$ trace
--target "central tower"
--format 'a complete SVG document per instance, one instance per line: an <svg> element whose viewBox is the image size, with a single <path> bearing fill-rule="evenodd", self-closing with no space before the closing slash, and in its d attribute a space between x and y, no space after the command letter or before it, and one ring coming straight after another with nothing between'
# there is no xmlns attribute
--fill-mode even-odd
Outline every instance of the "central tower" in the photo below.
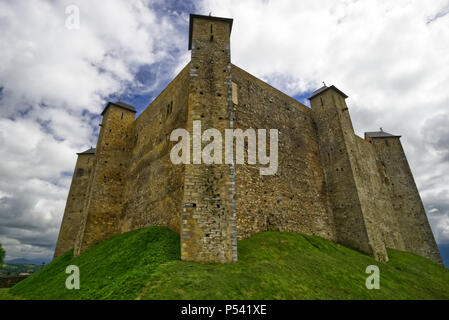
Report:
<svg viewBox="0 0 449 320"><path fill-rule="evenodd" d="M193 135L193 121L201 121L201 131L211 128L217 129L224 138L226 129L233 129L233 115L230 46L230 36L233 20L209 16L195 15L190 15L189 48L191 52L187 129L190 133L191 145L194 145L191 162L185 166L184 193L184 206L181 218L181 258L185 260L226 263L237 261L237 244L235 190L235 169L233 164L224 164L224 152L222 152L222 164L203 164L201 151L208 142L201 144L201 150L195 147L195 141L205 140Z"/></svg>

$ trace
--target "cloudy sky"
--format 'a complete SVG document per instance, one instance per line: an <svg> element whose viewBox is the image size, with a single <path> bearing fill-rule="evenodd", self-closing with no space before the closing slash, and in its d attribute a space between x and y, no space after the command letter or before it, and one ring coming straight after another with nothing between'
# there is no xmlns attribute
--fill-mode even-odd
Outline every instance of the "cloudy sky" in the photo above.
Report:
<svg viewBox="0 0 449 320"><path fill-rule="evenodd" d="M438 243L449 245L449 146L449 0L414 1L410 0L383 1L287 0L265 1L217 0L191 1L111 0L107 1L3 0L0 5L0 240L7 252L7 258L51 259L55 246L77 153L95 145L100 121L99 116L107 101L119 98L134 105L141 112L189 60L188 41L188 14L194 13L234 18L231 40L232 62L304 103L306 97L323 82L335 85L350 97L347 101L356 133L362 136L364 131L374 131L381 127L388 132L400 135ZM70 5L79 7L80 29L73 29L72 11Z"/></svg>

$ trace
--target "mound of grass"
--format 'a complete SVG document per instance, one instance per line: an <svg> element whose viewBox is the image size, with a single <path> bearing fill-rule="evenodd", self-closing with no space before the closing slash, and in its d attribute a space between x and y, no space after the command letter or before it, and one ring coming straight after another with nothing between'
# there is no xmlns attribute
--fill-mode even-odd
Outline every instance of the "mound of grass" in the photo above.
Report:
<svg viewBox="0 0 449 320"><path fill-rule="evenodd" d="M66 253L32 276L13 287L8 294L14 294L29 299L449 299L449 270L425 258L396 250L389 250L390 262L386 264L378 262L365 254L321 238L294 233L264 232L239 242L239 262L234 264L204 264L180 261L179 236L165 227L151 227L122 234L100 244L73 260L71 251ZM66 290L65 285L65 267L72 264L80 267L81 290ZM365 272L368 265L377 265L380 270L380 290L368 290L364 284L368 276Z"/></svg>
<svg viewBox="0 0 449 320"><path fill-rule="evenodd" d="M293 233L265 232L239 242L239 262L231 265L211 265L176 261L172 261L158 268L151 276L141 295L145 299L327 299L449 299L449 270L425 258L416 255L395 250L389 250L390 262L386 264L378 262L368 256L357 251L321 238ZM365 273L368 265L377 265L380 270L380 290L367 290L365 283L366 279L370 274Z"/></svg>
<svg viewBox="0 0 449 320"><path fill-rule="evenodd" d="M175 232L163 227L151 227L124 233L97 245L78 257L73 259L73 251L67 252L33 275L15 285L9 292L28 299L134 299L141 290L150 274L157 268L167 261L180 259L179 246L179 237ZM75 265L79 267L80 273L80 290L68 290L65 285L66 280L69 275L65 273L67 265Z"/></svg>
<svg viewBox="0 0 449 320"><path fill-rule="evenodd" d="M10 293L8 288L0 288L0 300L18 300L22 299L18 296L14 295Z"/></svg>

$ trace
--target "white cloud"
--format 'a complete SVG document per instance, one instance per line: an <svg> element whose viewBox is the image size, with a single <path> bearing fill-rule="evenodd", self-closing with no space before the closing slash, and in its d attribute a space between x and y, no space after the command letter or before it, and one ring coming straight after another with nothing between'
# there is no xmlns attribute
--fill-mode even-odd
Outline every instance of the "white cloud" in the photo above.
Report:
<svg viewBox="0 0 449 320"><path fill-rule="evenodd" d="M27 1L1 2L0 7L0 27L7 32L2 32L2 43L7 44L0 54L2 65L0 72L0 79L5 92L6 100L1 111L3 115L28 108L27 103L44 102L51 105L76 110L88 109L98 113L105 102L104 97L111 93L125 90L128 82L133 82L133 74L139 66L156 62L166 57L168 46L176 46L179 39L166 17L157 17L146 5L146 1L52 1L34 1L32 5ZM79 30L70 30L65 27L65 21L68 16L64 11L67 4L76 4L80 9L81 26ZM164 41L165 37L169 38L176 43Z"/></svg>
<svg viewBox="0 0 449 320"><path fill-rule="evenodd" d="M146 92L135 76L142 66L149 66L167 60L176 60L170 50L186 46L184 39L177 30L179 21L173 22L170 17L157 15L150 6L159 2L143 0L90 1L86 0L68 1L0 1L0 41L1 45L0 57L0 160L0 232L9 260L34 252L41 257L51 257L65 205L70 179L66 173L72 173L76 159L75 153L95 144L101 112L109 95L138 90ZM66 6L74 4L80 8L80 30L70 30L66 28ZM172 75L161 74L158 85ZM186 24L187 15L176 18ZM159 89L156 85L151 90Z"/></svg>

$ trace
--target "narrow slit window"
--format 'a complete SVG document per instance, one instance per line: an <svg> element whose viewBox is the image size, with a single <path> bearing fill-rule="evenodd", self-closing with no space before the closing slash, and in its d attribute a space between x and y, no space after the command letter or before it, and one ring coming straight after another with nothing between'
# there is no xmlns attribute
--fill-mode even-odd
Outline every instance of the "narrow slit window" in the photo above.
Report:
<svg viewBox="0 0 449 320"><path fill-rule="evenodd" d="M169 116L172 112L173 105L173 101L171 101L167 106L167 116Z"/></svg>

